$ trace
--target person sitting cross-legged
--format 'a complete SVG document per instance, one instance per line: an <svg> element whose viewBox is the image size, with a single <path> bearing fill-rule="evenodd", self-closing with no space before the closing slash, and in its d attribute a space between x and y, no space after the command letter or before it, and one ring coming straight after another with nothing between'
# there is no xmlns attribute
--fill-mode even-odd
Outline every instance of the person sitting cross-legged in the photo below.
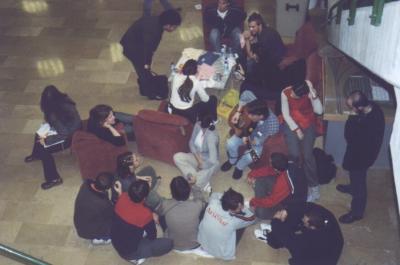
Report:
<svg viewBox="0 0 400 265"><path fill-rule="evenodd" d="M75 201L74 218L74 224L78 235L83 238L91 240L93 244L97 245L100 244L107 244L111 243L110 234L111 230L111 226L114 209L113 205L108 196L108 192L112 185L113 177L112 173L103 172L98 175L95 181L87 179L81 186Z"/></svg>
<svg viewBox="0 0 400 265"><path fill-rule="evenodd" d="M250 206L254 211L257 217L261 219L271 219L276 211L282 208L285 203L292 202L305 202L307 195L307 184L305 179L304 172L295 162L289 161L287 155L280 153L272 153L270 158L271 166L267 166L257 169L251 171L248 176L248 182L253 186L255 193L255 197L250 200Z"/></svg>
<svg viewBox="0 0 400 265"><path fill-rule="evenodd" d="M151 189L147 181L141 180L135 180L130 186L127 192L122 192L121 186L117 183L116 189L120 195L118 200L115 206L114 215L111 228L111 237L113 246L121 257L133 263L138 264L143 263L146 258L164 255L172 249L173 245L173 240L166 238L157 238L157 233L154 219L153 218L157 220L157 215L152 213L152 211L143 204Z"/></svg>
<svg viewBox="0 0 400 265"><path fill-rule="evenodd" d="M233 175L233 179L240 179L245 168L255 160L254 155L261 157L265 140L279 131L279 122L277 118L269 109L266 103L262 100L257 99L246 104L249 119L255 124L254 129L246 135L249 136L240 137L235 134L228 139L227 142L226 147L229 159L220 167L222 171L229 171L234 164L235 168ZM243 145L248 145L248 150L242 155L239 154L239 147ZM236 113L232 119L233 119L237 116Z"/></svg>
<svg viewBox="0 0 400 265"><path fill-rule="evenodd" d="M175 154L173 158L175 164L185 176L191 175L196 178L195 186L196 186L206 191L211 191L210 180L219 168L219 152L218 148L219 144L219 137L218 133L215 129L215 126L211 116L205 116L195 124L189 143L190 153L179 152Z"/></svg>
<svg viewBox="0 0 400 265"><path fill-rule="evenodd" d="M160 206L156 211L160 217L160 224L165 232L166 236L174 241L174 250L179 253L184 254L194 254L206 257L211 257L202 250L197 240L198 230L201 215L204 211L205 201L203 194L199 187L192 185L196 182L193 177L188 180L181 176L178 176L173 178L170 184L170 187L172 198L163 200ZM192 194L193 198L189 199Z"/></svg>
<svg viewBox="0 0 400 265"><path fill-rule="evenodd" d="M243 195L230 188L230 189L222 194L220 193L213 193L210 197L209 204L205 212L204 217L200 224L199 228L198 241L201 245L202 249L214 257L225 260L231 260L235 259L236 246L241 238L246 227L254 223L256 217L249 209L244 207L244 200Z"/></svg>

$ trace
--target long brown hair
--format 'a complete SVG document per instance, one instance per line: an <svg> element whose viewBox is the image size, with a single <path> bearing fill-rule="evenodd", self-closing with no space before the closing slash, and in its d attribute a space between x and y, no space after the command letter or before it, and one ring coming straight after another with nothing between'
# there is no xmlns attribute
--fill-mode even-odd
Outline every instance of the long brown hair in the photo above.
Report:
<svg viewBox="0 0 400 265"><path fill-rule="evenodd" d="M197 61L190 59L184 65L182 71L183 74L187 76L184 82L178 89L178 93L180 97L181 100L185 102L190 102L191 100L190 94L193 87L193 82L190 78L189 76L191 75L195 75L197 72Z"/></svg>

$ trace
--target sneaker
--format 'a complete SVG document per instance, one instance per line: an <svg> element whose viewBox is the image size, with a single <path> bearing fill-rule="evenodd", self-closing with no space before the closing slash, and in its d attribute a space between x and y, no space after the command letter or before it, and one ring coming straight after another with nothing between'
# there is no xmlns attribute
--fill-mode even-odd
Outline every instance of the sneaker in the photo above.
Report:
<svg viewBox="0 0 400 265"><path fill-rule="evenodd" d="M129 260L129 262L135 264L135 265L139 265L143 263L144 263L145 259L143 257L142 259L136 260Z"/></svg>
<svg viewBox="0 0 400 265"><path fill-rule="evenodd" d="M224 172L229 171L232 167L233 166L229 161L228 159L221 167L221 170Z"/></svg>
<svg viewBox="0 0 400 265"><path fill-rule="evenodd" d="M104 245L109 244L111 243L111 239L92 239L92 241L91 241L93 245Z"/></svg>
<svg viewBox="0 0 400 265"><path fill-rule="evenodd" d="M212 188L209 182L208 182L204 188L203 187L203 191L207 193L211 193L212 192Z"/></svg>
<svg viewBox="0 0 400 265"><path fill-rule="evenodd" d="M236 180L241 178L243 173L243 171L239 169L235 168L234 172L232 176L233 179L237 179Z"/></svg>
<svg viewBox="0 0 400 265"><path fill-rule="evenodd" d="M53 181L45 182L41 184L41 188L45 190L49 189L55 186L60 185L64 182L63 181L61 178L59 178Z"/></svg>
<svg viewBox="0 0 400 265"><path fill-rule="evenodd" d="M320 197L319 186L314 186L316 187L310 187L308 190L307 202L313 202L317 201Z"/></svg>
<svg viewBox="0 0 400 265"><path fill-rule="evenodd" d="M213 258L215 257L211 255L204 250L200 247L197 248L193 250L192 249L192 253L201 257L206 258Z"/></svg>
<svg viewBox="0 0 400 265"><path fill-rule="evenodd" d="M273 231L272 230L272 228L270 224L266 223L260 223L260 226L261 230L264 230L262 231L267 230L269 232Z"/></svg>
<svg viewBox="0 0 400 265"><path fill-rule="evenodd" d="M267 240L267 234L266 230L256 229L254 230L254 234L256 238L257 239L264 242L265 244Z"/></svg>

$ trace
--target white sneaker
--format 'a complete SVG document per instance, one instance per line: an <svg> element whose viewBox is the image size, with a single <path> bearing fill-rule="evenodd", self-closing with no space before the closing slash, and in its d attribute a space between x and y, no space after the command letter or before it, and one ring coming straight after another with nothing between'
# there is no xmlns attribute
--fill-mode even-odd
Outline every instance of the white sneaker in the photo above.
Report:
<svg viewBox="0 0 400 265"><path fill-rule="evenodd" d="M192 253L201 257L206 258L213 258L215 257L211 255L204 250L200 247L197 248L193 250L192 249Z"/></svg>
<svg viewBox="0 0 400 265"><path fill-rule="evenodd" d="M111 239L105 239L107 240L101 239L92 239L92 241L91 241L93 245L104 245L109 244L111 243Z"/></svg>
<svg viewBox="0 0 400 265"><path fill-rule="evenodd" d="M262 231L267 230L269 232L273 231L272 230L272 228L270 224L266 223L260 223L260 227Z"/></svg>
<svg viewBox="0 0 400 265"><path fill-rule="evenodd" d="M320 197L319 186L314 186L316 187L310 187L308 190L307 202L313 202L317 201Z"/></svg>
<svg viewBox="0 0 400 265"><path fill-rule="evenodd" d="M211 193L212 192L212 188L209 182L208 182L204 188L203 187L203 191L207 193Z"/></svg>
<svg viewBox="0 0 400 265"><path fill-rule="evenodd" d="M136 260L129 260L129 262L135 264L135 265L139 265L145 262L145 260L143 257L142 259Z"/></svg>
<svg viewBox="0 0 400 265"><path fill-rule="evenodd" d="M254 234L256 238L257 239L264 242L265 243L266 243L267 237L266 230L256 229L254 230Z"/></svg>

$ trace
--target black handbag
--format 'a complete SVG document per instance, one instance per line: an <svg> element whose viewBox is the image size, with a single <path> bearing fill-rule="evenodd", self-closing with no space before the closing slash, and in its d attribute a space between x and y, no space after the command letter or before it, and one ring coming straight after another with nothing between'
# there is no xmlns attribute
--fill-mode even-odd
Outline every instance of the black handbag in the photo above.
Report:
<svg viewBox="0 0 400 265"><path fill-rule="evenodd" d="M150 71L151 75L149 75L149 81L148 79L145 85L144 83L146 94L147 95L149 99L153 99L162 100L167 98L169 93L168 79L166 75L159 75L152 71Z"/></svg>

